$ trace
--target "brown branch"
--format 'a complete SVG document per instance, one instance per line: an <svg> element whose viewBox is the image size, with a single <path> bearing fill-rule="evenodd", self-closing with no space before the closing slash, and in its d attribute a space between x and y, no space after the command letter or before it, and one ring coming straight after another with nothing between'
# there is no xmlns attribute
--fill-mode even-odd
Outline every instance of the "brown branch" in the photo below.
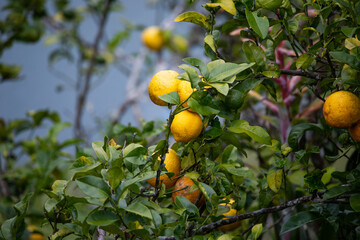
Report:
<svg viewBox="0 0 360 240"><path fill-rule="evenodd" d="M281 69L281 74L284 74L294 76L301 76L317 80L321 80L325 78L325 77L320 75L308 72L301 70L293 70Z"/></svg>
<svg viewBox="0 0 360 240"><path fill-rule="evenodd" d="M108 17L110 11L111 3L114 1L110 0L107 0L105 4L104 11L101 18L99 25L99 27L92 49L93 47L93 53L90 60L89 67L86 72L84 82L85 80L84 86L77 98L76 111L75 121L74 128L75 136L79 138L82 136L82 128L81 119L84 111L84 107L86 100L90 87L90 83L92 75L94 71L96 60L97 55L98 53L100 41L102 39L104 31L106 21Z"/></svg>
<svg viewBox="0 0 360 240"><path fill-rule="evenodd" d="M327 50L325 55L331 70L332 76L334 78L336 78L336 72L330 57L329 51Z"/></svg>
<svg viewBox="0 0 360 240"><path fill-rule="evenodd" d="M201 227L197 230L194 230L191 235L202 235L208 233L217 228L221 226L233 223L242 220L261 216L267 214L280 211L284 209L288 208L307 202L325 203L329 202L342 203L344 202L334 201L335 199L348 198L349 196L348 194L339 196L322 202L321 196L327 191L322 191L317 193L317 195L313 195L301 197L293 200L288 201L280 205L261 209L251 212L233 216L233 217L226 219L217 221Z"/></svg>

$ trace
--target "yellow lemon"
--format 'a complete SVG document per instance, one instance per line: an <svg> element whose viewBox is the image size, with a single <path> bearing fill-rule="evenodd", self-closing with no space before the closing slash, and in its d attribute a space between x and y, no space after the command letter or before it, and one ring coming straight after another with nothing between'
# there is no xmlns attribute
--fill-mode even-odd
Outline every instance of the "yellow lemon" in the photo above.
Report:
<svg viewBox="0 0 360 240"><path fill-rule="evenodd" d="M175 116L170 127L171 132L177 142L188 142L198 137L200 134L202 130L203 124L202 125L202 120L199 114L185 110L175 115Z"/></svg>
<svg viewBox="0 0 360 240"><path fill-rule="evenodd" d="M234 199L230 199L229 203L222 203L219 205L223 205L229 207L229 211L223 214L225 217L222 219L227 219L237 214L237 210L232 208L232 206L235 202ZM238 221L233 223L221 226L218 228L221 229L223 231L231 231L237 228L241 225L241 221Z"/></svg>
<svg viewBox="0 0 360 240"><path fill-rule="evenodd" d="M178 85L179 84L181 80L174 78L179 75L176 71L170 70L162 70L155 74L149 84L148 88L149 96L152 102L156 104L157 105L163 106L167 106L167 103L161 100L159 97L161 95L167 94L174 91L177 91Z"/></svg>
<svg viewBox="0 0 360 240"><path fill-rule="evenodd" d="M44 236L42 234L38 233L31 233L29 239L30 240L44 240Z"/></svg>
<svg viewBox="0 0 360 240"><path fill-rule="evenodd" d="M165 41L162 30L158 27L156 26L152 26L147 28L142 32L141 37L143 44L148 48L152 50L158 51L161 50L165 43Z"/></svg>
<svg viewBox="0 0 360 240"><path fill-rule="evenodd" d="M176 182L176 178L179 174L181 169L181 161L179 157L176 152L172 149L169 149L169 152L166 154L164 162L166 170L170 172L175 174L171 177L171 179L165 174L159 177L160 182L164 183L167 189L173 186ZM147 180L150 185L154 187L155 187L156 181L156 177L153 178L148 180ZM158 160L161 161L160 157Z"/></svg>
<svg viewBox="0 0 360 240"><path fill-rule="evenodd" d="M358 121L360 120L360 99L354 94L348 91L337 91L329 96L326 100L323 107L323 114L326 121L330 126L337 128L346 128L350 127Z"/></svg>
<svg viewBox="0 0 360 240"><path fill-rule="evenodd" d="M200 189L196 189L195 191L190 191L192 186L195 184L190 178L184 176L180 178L179 178L176 183L174 187L174 191L172 194L172 198L174 203L177 196L183 196L188 199L188 200L194 204L195 204L196 201L201 193ZM201 196L201 197L198 203L198 206L202 205L204 202L204 196Z"/></svg>
<svg viewBox="0 0 360 240"><path fill-rule="evenodd" d="M351 127L349 128L350 134L355 141L360 142L360 121L359 121Z"/></svg>
<svg viewBox="0 0 360 240"><path fill-rule="evenodd" d="M188 81L183 80L183 81L180 82L178 86L178 91L177 89L180 98L180 102L183 102L188 99L193 92L195 90L191 88L191 83ZM188 105L186 101L182 106L184 107L188 107ZM189 109L187 110L194 111L190 109Z"/></svg>

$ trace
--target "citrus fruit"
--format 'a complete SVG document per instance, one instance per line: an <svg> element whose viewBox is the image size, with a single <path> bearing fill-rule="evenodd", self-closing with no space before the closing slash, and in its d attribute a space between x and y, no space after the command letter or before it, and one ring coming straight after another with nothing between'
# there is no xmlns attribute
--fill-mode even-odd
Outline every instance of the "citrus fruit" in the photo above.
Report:
<svg viewBox="0 0 360 240"><path fill-rule="evenodd" d="M282 4L282 0L255 0L255 4L257 8L262 8L270 10L273 10L279 8Z"/></svg>
<svg viewBox="0 0 360 240"><path fill-rule="evenodd" d="M198 137L200 134L202 130L203 124L202 125L202 120L199 114L185 110L175 115L170 127L171 132L177 142L188 142Z"/></svg>
<svg viewBox="0 0 360 240"><path fill-rule="evenodd" d="M188 99L193 92L194 91L191 87L191 83L188 81L187 81L184 80L179 83L177 92L178 92L180 98L180 102L183 102ZM184 107L188 107L188 105L186 101L182 106ZM193 111L194 110L188 109L189 111Z"/></svg>
<svg viewBox="0 0 360 240"><path fill-rule="evenodd" d="M165 174L161 176L160 175L159 181L165 184L166 188L170 188L171 187L175 184L176 180L176 178L179 174L181 169L181 161L179 157L176 152L172 149L169 149L169 152L166 154L164 162L166 170L170 172L175 174L171 177L171 179ZM155 187L156 181L156 177L155 177L148 180L147 180L149 184L153 187ZM158 161L162 160L159 157Z"/></svg>
<svg viewBox="0 0 360 240"><path fill-rule="evenodd" d="M355 141L360 142L360 121L357 122L357 123L349 128L350 134Z"/></svg>
<svg viewBox="0 0 360 240"><path fill-rule="evenodd" d="M232 88L228 93L228 94L225 98L225 103L228 108L233 109L237 109L241 107L243 103L243 94L238 90L234 88Z"/></svg>
<svg viewBox="0 0 360 240"><path fill-rule="evenodd" d="M329 96L326 100L323 107L323 114L326 121L330 126L337 128L346 128L350 127L358 121L360 120L360 99L354 94L348 91L337 91Z"/></svg>
<svg viewBox="0 0 360 240"><path fill-rule="evenodd" d="M148 48L155 51L159 51L164 46L165 42L165 41L162 30L159 27L155 26L151 26L145 29L144 29L141 35L141 38L144 45Z"/></svg>
<svg viewBox="0 0 360 240"><path fill-rule="evenodd" d="M158 95L162 95L167 94L174 91L177 91L178 85L179 84L181 80L174 78L178 75L179 75L176 71L170 70L164 70L157 72L153 77L149 84L148 88L149 96L152 102L157 105L163 106L167 106L167 103L160 99Z"/></svg>
<svg viewBox="0 0 360 240"><path fill-rule="evenodd" d="M237 214L237 210L232 208L232 206L235 202L234 199L230 199L229 203L222 203L219 205L223 205L229 207L229 211L223 214L225 217L222 219L227 219ZM223 231L231 231L237 228L241 225L241 221L238 221L233 223L225 225L218 227Z"/></svg>
<svg viewBox="0 0 360 240"><path fill-rule="evenodd" d="M172 49L176 52L182 53L186 53L188 51L189 45L188 40L182 36L178 35L176 35L171 38L171 45Z"/></svg>
<svg viewBox="0 0 360 240"><path fill-rule="evenodd" d="M191 188L194 184L194 183L190 178L183 176L177 180L174 187L174 191L172 194L172 199L175 203L175 198L178 196L183 196L188 199L188 200L194 204L195 204L196 201L201 193L200 189L196 189L194 192L192 188ZM204 199L203 195L197 204L200 205L203 203ZM184 189L179 191L178 192L179 189Z"/></svg>
<svg viewBox="0 0 360 240"><path fill-rule="evenodd" d="M44 240L44 236L42 234L38 233L31 233L29 239L30 240Z"/></svg>

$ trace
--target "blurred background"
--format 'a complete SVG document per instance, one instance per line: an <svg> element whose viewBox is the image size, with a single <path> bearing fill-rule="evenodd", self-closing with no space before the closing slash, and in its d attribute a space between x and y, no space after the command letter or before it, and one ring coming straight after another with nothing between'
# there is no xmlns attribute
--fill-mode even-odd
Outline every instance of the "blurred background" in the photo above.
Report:
<svg viewBox="0 0 360 240"><path fill-rule="evenodd" d="M147 90L148 84L155 73L164 69L180 70L176 67L182 63L182 59L190 54L204 59L202 47L192 43L200 42L205 34L191 24L173 22L176 16L183 12L201 6L191 1L159 0L116 1L112 0L89 0L79 1L57 0L52 1L40 0L9 0L0 2L0 172L0 225L15 215L13 206L24 198L28 192L33 194L27 213L26 230L22 239L28 239L31 233L49 234L47 226L41 226L44 219L43 207L48 198L47 193L56 179L68 179L70 166L79 156L92 156L91 143L95 141L104 141L104 135L114 139L117 143L123 145L127 140L147 145L152 143L164 136L164 126L170 109L151 104ZM141 34L144 29L152 25L160 26L165 43L162 49L158 51L150 50L142 43Z"/></svg>
<svg viewBox="0 0 360 240"><path fill-rule="evenodd" d="M165 120L168 114L167 108L157 106L151 103L147 95L147 85L154 73L162 69L170 69L177 70L177 66L181 64L181 59L186 56L190 50L196 53L196 49L188 49L191 24L173 22L174 18L187 7L187 2L175 5L175 1L117 1L113 8L107 15L103 34L98 45L98 55L95 66L89 77L89 90L86 95L80 122L81 126L75 126L77 99L82 92L81 86L85 80L90 60L83 57L87 54L91 54L93 44L98 33L101 16L96 16L97 7L101 7L102 1L31 1L25 4L43 4L45 13L35 13L42 16L37 18L34 13L33 19L28 19L28 23L40 28L35 39L14 39L11 47L4 49L1 58L2 63L20 66L22 70L14 77L2 81L0 88L0 116L7 121L25 117L28 112L42 110L56 111L64 122L72 122L72 127L66 129L58 136L64 139L74 136L74 127L81 128L81 134L76 134L90 143L97 140L101 140L106 132L105 126L114 122L138 126L141 120ZM164 34L167 40L167 46L159 52L149 50L141 43L141 30L152 25L158 25L164 30ZM2 10L0 16L5 25L13 6L23 1L2 1L0 5ZM174 39L178 42L181 46L174 46ZM6 32L2 37L3 42L6 37ZM202 48L198 52L202 55ZM28 18L33 17L29 13Z"/></svg>

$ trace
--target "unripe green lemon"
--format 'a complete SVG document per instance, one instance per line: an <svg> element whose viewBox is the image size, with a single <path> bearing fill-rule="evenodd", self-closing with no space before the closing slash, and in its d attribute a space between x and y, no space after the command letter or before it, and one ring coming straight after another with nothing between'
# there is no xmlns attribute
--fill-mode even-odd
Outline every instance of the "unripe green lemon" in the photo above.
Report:
<svg viewBox="0 0 360 240"><path fill-rule="evenodd" d="M234 88L233 88L229 91L228 95L225 98L225 102L226 106L230 109L237 109L241 107L243 103L243 94L238 90Z"/></svg>
<svg viewBox="0 0 360 240"><path fill-rule="evenodd" d="M280 7L282 4L282 0L256 0L255 2L255 6L258 8L262 8L270 10L274 10L275 9L280 8Z"/></svg>
<svg viewBox="0 0 360 240"><path fill-rule="evenodd" d="M179 35L176 35L171 38L171 45L174 51L181 53L186 53L188 50L189 44L187 39Z"/></svg>

